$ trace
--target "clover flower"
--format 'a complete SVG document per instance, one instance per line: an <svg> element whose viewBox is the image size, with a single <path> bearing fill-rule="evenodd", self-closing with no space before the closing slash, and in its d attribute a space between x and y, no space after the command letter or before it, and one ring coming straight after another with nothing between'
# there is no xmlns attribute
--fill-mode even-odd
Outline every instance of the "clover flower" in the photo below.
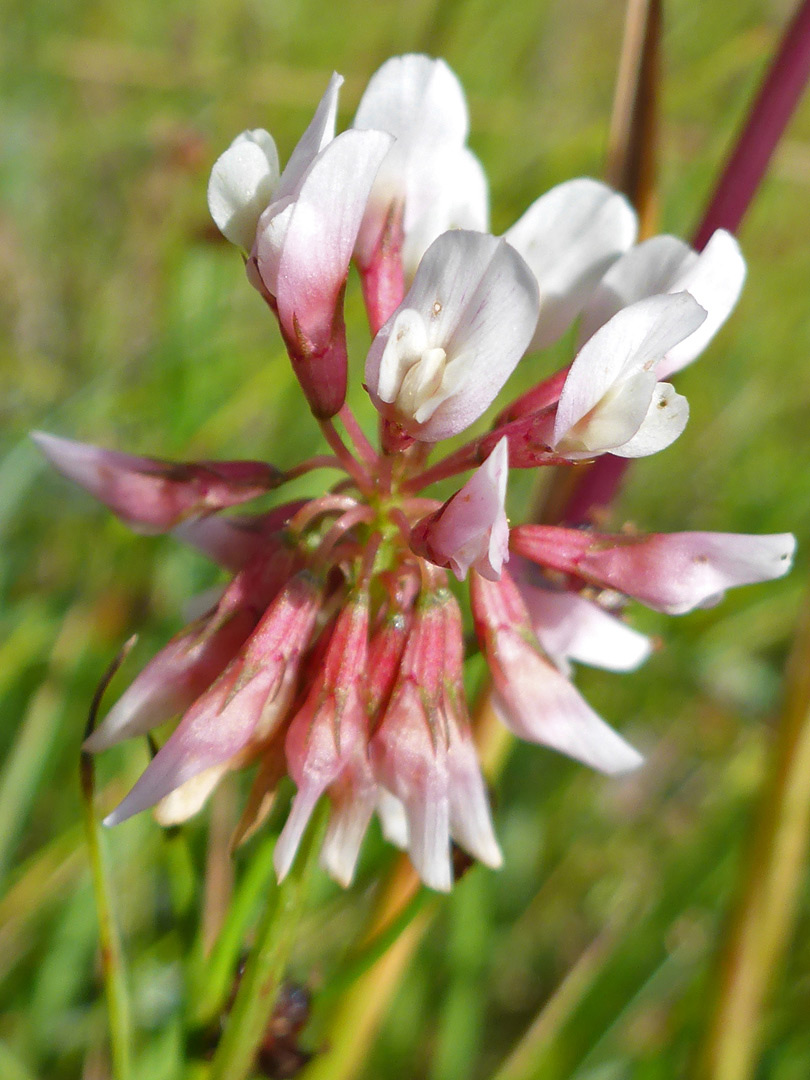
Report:
<svg viewBox="0 0 810 1080"><path fill-rule="evenodd" d="M256 764L256 774L237 836L247 836L265 817L280 779L289 774L297 790L274 854L279 878L288 872L309 818L322 796L332 805L321 861L338 882L350 884L368 822L376 812L388 839L407 849L424 883L441 891L452 887L451 839L491 868L501 863L462 679L466 652L463 616L447 572L469 585L475 637L490 669L495 709L512 732L613 775L638 767L642 756L589 707L572 682L571 660L627 672L647 658L651 644L620 616L625 598L674 615L715 602L728 587L776 578L788 570L795 544L791 535L605 533L506 520L508 470L572 465L608 453L634 458L659 451L679 437L689 416L686 401L663 379L695 358L730 313L742 284L744 265L734 239L720 232L699 255L671 236L634 246L636 219L626 200L595 180L575 179L548 192L500 239L487 234L486 182L465 144L468 120L461 87L444 62L408 55L390 61L375 75L360 104L353 129L334 136L339 79L336 75L283 173L271 137L260 129L243 133L214 165L209 190L210 211L225 236L243 250L249 277L276 316L295 373L331 451L285 470L262 462L166 463L39 434L38 444L59 471L85 488L137 531L171 532L234 574L219 600L148 663L86 743L94 752L181 717L137 784L106 821L113 824L154 805L162 822L180 822L198 810L225 773ZM379 415L380 448L374 448L345 404L349 367L343 319L343 295L351 257L358 265L373 338L365 362L365 387ZM343 470L344 477L324 494L255 514L228 511L322 466ZM438 444L481 421L519 362L537 369L537 383L443 457ZM579 317L579 345L570 365L549 377L527 353L557 339ZM429 490L440 479L461 485L442 501Z"/></svg>

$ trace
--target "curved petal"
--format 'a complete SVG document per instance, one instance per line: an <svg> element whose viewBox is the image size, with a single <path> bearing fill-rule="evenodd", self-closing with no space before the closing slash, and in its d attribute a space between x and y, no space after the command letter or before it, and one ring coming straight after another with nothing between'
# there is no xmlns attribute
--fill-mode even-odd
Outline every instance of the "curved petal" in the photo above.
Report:
<svg viewBox="0 0 810 1080"><path fill-rule="evenodd" d="M504 562L508 560L509 526L505 511L505 502L508 473L508 439L502 438L486 460L472 475L465 484L444 506L414 527L411 542L414 550L443 567L449 566L460 581L464 581L471 566L488 579L496 580L500 575Z"/></svg>
<svg viewBox="0 0 810 1080"><path fill-rule="evenodd" d="M404 237L402 259L406 281L412 281L421 260L431 243L447 230L460 229L487 232L489 227L489 201L488 182L481 164L472 152L463 148L421 155L420 161L413 168L404 202L403 231Z"/></svg>
<svg viewBox="0 0 810 1080"><path fill-rule="evenodd" d="M522 255L536 276L540 291L540 312L531 348L544 348L560 338L581 311L605 272L634 242L637 230L636 216L626 198L603 184L588 178L578 178L556 186L535 201L524 214L503 236Z"/></svg>
<svg viewBox="0 0 810 1080"><path fill-rule="evenodd" d="M413 147L427 145L437 147L447 144L464 144L468 130L468 116L465 96L459 80L444 61L419 54L406 54L386 61L371 78L359 104L353 125L356 129L374 129L387 131L397 138L395 154L400 160L399 164L412 153Z"/></svg>
<svg viewBox="0 0 810 1080"><path fill-rule="evenodd" d="M312 120L294 149L280 179L275 198L280 199L296 194L305 175L313 161L334 138L339 90L345 80L339 74L333 73L327 88L316 110Z"/></svg>
<svg viewBox="0 0 810 1080"><path fill-rule="evenodd" d="M254 242L259 218L274 196L279 180L279 162L275 143L271 135L262 128L242 132L215 162L209 180L207 195L209 210L216 225L228 240L246 252L250 251Z"/></svg>
<svg viewBox="0 0 810 1080"><path fill-rule="evenodd" d="M634 670L647 659L652 649L650 639L607 612L597 604L573 592L561 591L534 586L521 582L520 589L531 619L532 626L540 644L557 665L564 667L569 660L612 671L623 672Z"/></svg>
<svg viewBox="0 0 810 1080"><path fill-rule="evenodd" d="M689 408L687 399L675 391L670 383L658 383L655 387L647 412L635 435L611 450L614 455L627 458L634 458L646 456L659 452L673 443L682 433L686 426L689 416Z"/></svg>
<svg viewBox="0 0 810 1080"><path fill-rule="evenodd" d="M490 405L523 354L536 322L537 304L536 282L520 256L505 242L484 234L458 230L443 234L428 249L402 305L376 336L366 360L366 383L375 405L386 417L400 423L408 433L424 441L434 442L462 431ZM425 326L426 348L421 359L409 348L405 350L395 331L400 311L407 308L417 312ZM437 367L437 378L422 382L427 388L405 412L397 398L407 378L412 381L423 361ZM381 369L386 369L386 389L397 387L381 396Z"/></svg>
<svg viewBox="0 0 810 1080"><path fill-rule="evenodd" d="M257 461L171 462L127 454L40 432L32 432L31 436L54 467L64 476L85 489L137 532L158 533L168 531L187 519L246 502L272 490L284 481L284 475L269 464Z"/></svg>
<svg viewBox="0 0 810 1080"><path fill-rule="evenodd" d="M630 437L621 424L630 400L635 415L643 404L639 425L647 414L654 393L656 365L672 347L694 331L706 317L705 312L689 294L681 292L647 298L621 310L586 343L573 362L559 399L553 434L555 447L569 437L574 438L590 451L613 450L619 437L625 442ZM607 442L586 435L588 428L594 429L598 425L605 425L608 429ZM632 390L629 400L622 388L624 383Z"/></svg>
<svg viewBox="0 0 810 1080"><path fill-rule="evenodd" d="M707 312L707 317L699 328L670 350L658 366L658 377L664 379L692 362L705 348L734 308L744 283L746 267L737 242L726 230L717 230L700 255L675 237L664 235L651 238L632 249L612 266L599 285L584 311L579 333L579 343L585 342L620 309L641 299L659 293L689 292Z"/></svg>
<svg viewBox="0 0 810 1080"><path fill-rule="evenodd" d="M303 334L315 348L328 342L331 336L338 299L347 275L353 248L373 179L391 143L391 136L377 131L347 131L333 140L314 162L301 185L293 205L280 252L276 298L281 322L290 336Z"/></svg>
<svg viewBox="0 0 810 1080"><path fill-rule="evenodd" d="M685 532L633 538L614 537L615 544L594 543L578 564L578 569L592 580L630 595L646 605L669 614L681 614L698 607L713 604L727 588L767 581L783 576L790 569L796 544L792 534L756 535L701 532Z"/></svg>

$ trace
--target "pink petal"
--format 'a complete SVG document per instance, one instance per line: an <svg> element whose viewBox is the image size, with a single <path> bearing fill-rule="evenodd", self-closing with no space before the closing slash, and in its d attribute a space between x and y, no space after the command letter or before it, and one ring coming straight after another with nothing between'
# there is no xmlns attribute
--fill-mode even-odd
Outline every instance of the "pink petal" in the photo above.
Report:
<svg viewBox="0 0 810 1080"><path fill-rule="evenodd" d="M371 184L392 139L385 133L348 131L334 139L313 162L286 214L285 225L278 237L263 230L265 218L261 222L257 251L258 267L266 284L272 289L264 270L265 260L278 261L276 298L279 318L293 366L312 409L319 418L327 418L338 412L346 396L347 362L342 310L342 296L352 253Z"/></svg>
<svg viewBox="0 0 810 1080"><path fill-rule="evenodd" d="M450 566L460 582L465 579L470 568L495 581L500 575L503 563L508 560L509 526L504 507L508 472L508 441L502 438L485 461L460 490L437 511L417 524L412 531L411 543L414 550L442 567Z"/></svg>
<svg viewBox="0 0 810 1080"><path fill-rule="evenodd" d="M216 510L246 502L273 489L285 480L283 474L266 463L253 461L176 463L125 454L35 431L31 436L55 468L65 476L87 490L135 530L150 533L167 531L190 517L206 515Z"/></svg>
<svg viewBox="0 0 810 1080"><path fill-rule="evenodd" d="M298 789L290 814L276 845L274 863L279 881L285 877L291 865L307 823L318 800L324 792L342 778L343 788L338 788L338 813L334 822L328 857L335 873L345 875L351 855L351 844L364 817L366 826L374 808L374 794L369 792L368 770L362 767L366 752L368 720L365 705L365 676L367 665L368 598L360 594L346 604L339 614L317 677L303 705L290 724L285 743L288 770ZM363 804L349 812L344 804L355 797ZM347 835L341 835L342 828L348 828Z"/></svg>
<svg viewBox="0 0 810 1080"><path fill-rule="evenodd" d="M512 529L511 542L515 552L542 565L575 575L590 583L620 591L655 609L671 614L679 614L714 602L726 588L769 580L782 576L790 569L796 541L791 534L755 535L695 532L635 536L591 533L584 531L532 525Z"/></svg>
<svg viewBox="0 0 810 1080"><path fill-rule="evenodd" d="M243 656L238 657L203 696L190 709L129 794L104 822L109 825L116 824L150 806L204 770L231 760L267 740L285 716L297 687L297 677L301 656L310 639L320 603L320 591L306 575L298 575L285 587L269 609L251 638Z"/></svg>
<svg viewBox="0 0 810 1080"><path fill-rule="evenodd" d="M532 627L542 648L564 672L569 660L612 671L633 671L650 655L652 647L650 639L632 628L591 601L576 593L533 586L521 580L519 587L531 620Z"/></svg>
<svg viewBox="0 0 810 1080"><path fill-rule="evenodd" d="M476 630L490 667L496 692L495 703L503 722L521 738L546 745L605 773L616 774L636 768L642 762L642 757L591 709L565 676L543 656L531 633L529 618L514 582L504 573L499 582L491 583L477 575L472 578L472 602Z"/></svg>
<svg viewBox="0 0 810 1080"><path fill-rule="evenodd" d="M183 522L172 531L173 536L201 552L214 562L236 573L262 553L266 555L273 551L280 541L280 536L290 519L305 503L304 499L282 505L262 514L225 516L216 514Z"/></svg>

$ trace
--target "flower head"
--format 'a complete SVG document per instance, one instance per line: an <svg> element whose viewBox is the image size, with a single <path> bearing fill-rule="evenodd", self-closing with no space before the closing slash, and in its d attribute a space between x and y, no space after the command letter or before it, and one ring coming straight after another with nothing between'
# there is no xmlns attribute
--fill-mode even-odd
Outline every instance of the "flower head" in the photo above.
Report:
<svg viewBox="0 0 810 1080"><path fill-rule="evenodd" d="M260 825L285 774L297 788L274 852L278 877L286 875L317 802L326 798L332 810L320 859L336 881L351 883L368 823L376 812L386 836L405 849L425 883L444 891L452 884L452 842L491 868L501 862L463 683L469 635L446 571L469 584L473 629L491 675L493 704L510 731L613 775L638 767L642 756L589 706L571 681L573 662L631 671L651 653L651 642L624 621L624 604L632 599L673 615L716 602L726 588L779 577L789 567L795 543L790 535L611 533L507 521L507 470L576 464L603 454L638 457L671 445L687 423L688 403L663 378L694 359L726 318L742 285L743 267L735 241L720 232L699 255L671 236L633 246L636 220L625 199L594 180L578 179L551 190L501 239L486 234L486 185L466 145L467 109L457 80L443 62L410 55L384 64L361 101L353 130L334 136L339 76L333 79L283 173L271 137L258 129L240 135L214 166L209 191L210 212L225 235L245 251L250 279L274 311L295 372L332 452L282 471L260 461L169 463L39 434L36 440L54 465L139 531L169 531L234 574L217 603L167 644L124 692L86 746L96 751L178 718L176 726L108 824L155 805L160 822L177 822L196 812L225 773L256 763L257 771L236 840ZM354 252L374 337L365 361L365 386L380 419L381 445L376 451L345 404L348 368L342 297ZM438 444L479 424L527 350L557 339L579 317L580 346L570 365L538 382L446 454ZM320 466L343 470L342 480L315 496L252 514L240 505ZM454 483L439 500L430 489L437 481Z"/></svg>

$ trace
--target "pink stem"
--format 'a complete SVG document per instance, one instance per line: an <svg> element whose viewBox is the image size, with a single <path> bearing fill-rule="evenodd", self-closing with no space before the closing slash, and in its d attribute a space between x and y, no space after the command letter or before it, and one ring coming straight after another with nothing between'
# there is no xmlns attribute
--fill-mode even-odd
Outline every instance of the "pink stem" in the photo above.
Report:
<svg viewBox="0 0 810 1080"><path fill-rule="evenodd" d="M314 520L319 516L329 513L344 513L352 510L358 506L357 500L350 497L331 494L306 502L302 508L293 516L288 525L288 529L294 533L299 533Z"/></svg>
<svg viewBox="0 0 810 1080"><path fill-rule="evenodd" d="M372 466L377 462L378 456L372 445L366 436L348 404L345 402L338 414L359 456L367 465Z"/></svg>
<svg viewBox="0 0 810 1080"><path fill-rule="evenodd" d="M316 561L325 559L349 530L359 523L372 521L374 516L373 512L368 506L357 505L343 514L331 527L324 536L315 554Z"/></svg>
<svg viewBox="0 0 810 1080"><path fill-rule="evenodd" d="M373 483L370 476L363 467L353 456L345 445L331 420L321 420L319 423L324 436L335 454L340 461L342 467L352 478L361 491L368 493L373 490Z"/></svg>
<svg viewBox="0 0 810 1080"><path fill-rule="evenodd" d="M343 466L340 460L336 456L324 455L317 455L300 463L296 466L286 471L285 476L287 480L293 479L319 469L335 469L343 471Z"/></svg>
<svg viewBox="0 0 810 1080"><path fill-rule="evenodd" d="M708 206L694 237L694 246L701 251L713 232L721 227L733 232L737 230L763 178L772 155L810 79L810 0L803 0L785 31L779 46ZM587 523L596 507L607 507L614 498L629 464L628 460L605 454L586 472L574 489L562 516L562 522L569 524Z"/></svg>

